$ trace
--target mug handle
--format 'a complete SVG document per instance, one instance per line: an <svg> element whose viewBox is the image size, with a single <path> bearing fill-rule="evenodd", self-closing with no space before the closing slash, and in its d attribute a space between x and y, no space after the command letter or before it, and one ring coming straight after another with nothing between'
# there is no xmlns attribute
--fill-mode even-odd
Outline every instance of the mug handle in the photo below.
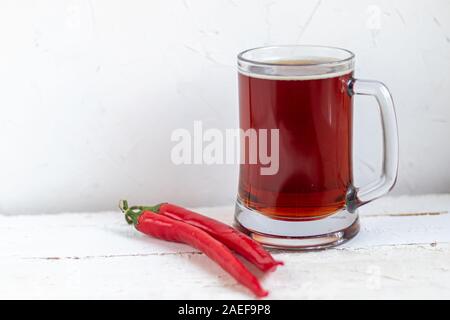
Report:
<svg viewBox="0 0 450 320"><path fill-rule="evenodd" d="M347 210L352 213L359 207L388 193L394 186L397 178L398 168L398 133L396 116L392 97L388 89L383 83L376 81L355 79L351 79L348 83L348 92L350 96L357 95L367 95L374 96L378 103L382 122L383 142L383 150L382 171L378 180L374 181L363 187L357 187L351 186L347 192L346 201Z"/></svg>

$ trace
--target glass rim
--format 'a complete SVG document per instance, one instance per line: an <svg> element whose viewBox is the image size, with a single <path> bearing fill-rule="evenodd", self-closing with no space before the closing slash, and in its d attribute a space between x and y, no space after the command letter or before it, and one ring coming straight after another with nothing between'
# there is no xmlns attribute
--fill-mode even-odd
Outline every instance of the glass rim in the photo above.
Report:
<svg viewBox="0 0 450 320"><path fill-rule="evenodd" d="M337 65L345 63L350 62L355 59L355 54L351 51L343 48L331 46L317 45L271 45L269 46L261 46L248 49L240 52L237 56L238 61L240 61L251 64L255 65L268 66L285 66L289 67L322 66L330 66ZM346 53L348 57L331 61L325 61L321 62L304 64L305 63L293 63L273 62L261 61L253 59L245 58L244 55L256 51L266 49L276 49L279 48L294 48L317 49L329 49L338 51Z"/></svg>

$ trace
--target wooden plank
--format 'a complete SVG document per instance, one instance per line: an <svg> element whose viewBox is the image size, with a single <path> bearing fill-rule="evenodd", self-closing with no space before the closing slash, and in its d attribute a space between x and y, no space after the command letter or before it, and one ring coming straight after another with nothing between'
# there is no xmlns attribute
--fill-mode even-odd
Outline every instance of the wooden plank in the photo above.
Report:
<svg viewBox="0 0 450 320"><path fill-rule="evenodd" d="M190 247L149 238L137 232L130 226L126 224L120 212L105 212L103 213L78 213L51 215L7 216L0 216L0 257L14 256L19 257L68 257L123 255L135 255L161 253L192 252ZM423 244L438 242L446 243L450 241L450 217L448 213L450 206L450 194L441 196L388 198L366 206L361 213L362 232L352 241L342 247L354 249L385 245L412 244L416 243ZM199 208L198 211L217 218L231 224L233 217L233 207L215 207L213 208ZM428 213L424 215L411 215L411 213L422 213Z"/></svg>
<svg viewBox="0 0 450 320"><path fill-rule="evenodd" d="M102 257L52 260L7 258L0 260L0 298L74 298L103 299L107 298L168 299L249 299L253 296L202 254L155 254L146 256ZM450 298L450 245L440 245L434 246L416 246L379 247L368 249L303 253L278 253L276 257L285 260L286 265L263 279L263 284L270 292L271 299L381 298Z"/></svg>
<svg viewBox="0 0 450 320"><path fill-rule="evenodd" d="M77 213L53 215L0 216L0 298L154 298L207 299L252 298L252 296L206 257L185 245L166 242L144 236L126 224L119 212ZM275 255L286 262L286 266L263 278L264 286L271 290L271 298L279 299L292 298L450 298L450 195L433 195L409 197L385 198L361 208L362 231L359 236L345 245L332 250L304 253L276 251ZM233 207L198 208L199 211L231 224Z"/></svg>

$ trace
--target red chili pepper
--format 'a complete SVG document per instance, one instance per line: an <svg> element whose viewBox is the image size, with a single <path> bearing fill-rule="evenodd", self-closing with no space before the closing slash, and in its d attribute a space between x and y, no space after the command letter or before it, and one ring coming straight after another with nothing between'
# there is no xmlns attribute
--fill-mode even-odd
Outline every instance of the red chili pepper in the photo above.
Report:
<svg viewBox="0 0 450 320"><path fill-rule="evenodd" d="M268 292L262 288L258 280L232 253L225 245L215 239L204 231L188 224L155 213L151 211L146 211L139 209L129 208L126 212L127 221L134 224L136 229L148 235L165 240L179 242L187 244L201 251L217 263L240 283L248 288L258 297L264 297L268 295Z"/></svg>
<svg viewBox="0 0 450 320"><path fill-rule="evenodd" d="M163 203L153 207L139 207L153 211L173 219L179 220L203 230L224 244L229 248L238 253L261 270L265 272L270 271L274 271L278 265L283 265L283 262L274 260L270 253L263 248L262 245L243 233L223 223L195 212L186 209L169 203Z"/></svg>

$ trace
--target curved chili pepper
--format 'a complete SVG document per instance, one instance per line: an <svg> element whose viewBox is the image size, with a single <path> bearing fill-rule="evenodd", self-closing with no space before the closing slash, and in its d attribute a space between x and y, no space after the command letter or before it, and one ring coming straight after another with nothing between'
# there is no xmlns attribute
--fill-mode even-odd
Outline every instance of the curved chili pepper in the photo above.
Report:
<svg viewBox="0 0 450 320"><path fill-rule="evenodd" d="M126 212L126 217L129 224L133 223L136 229L146 234L163 240L179 242L187 244L199 250L204 253L210 258L217 263L240 283L252 291L257 297L264 297L268 295L268 292L262 288L258 280L232 253L225 245L215 239L203 230L177 220L172 219L155 213L151 211L137 210L130 207Z"/></svg>
<svg viewBox="0 0 450 320"><path fill-rule="evenodd" d="M265 272L275 270L277 266L285 264L281 261L276 261L269 252L264 249L263 246L245 234L221 222L173 204L167 203L163 203L153 207L138 207L144 209L153 211L165 216L187 223L203 230L242 256L261 270Z"/></svg>

